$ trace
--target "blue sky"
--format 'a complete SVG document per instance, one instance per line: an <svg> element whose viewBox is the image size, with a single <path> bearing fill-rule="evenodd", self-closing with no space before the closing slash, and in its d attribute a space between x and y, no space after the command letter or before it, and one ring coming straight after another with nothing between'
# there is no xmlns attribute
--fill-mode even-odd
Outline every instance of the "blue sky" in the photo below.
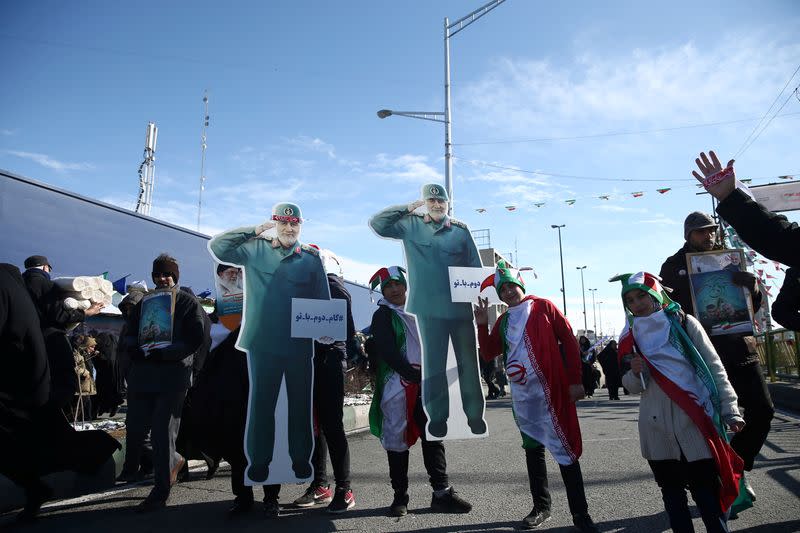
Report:
<svg viewBox="0 0 800 533"><path fill-rule="evenodd" d="M377 239L365 224L370 215L388 205L415 200L421 183L443 180L443 128L438 124L399 117L378 120L377 109L434 111L443 109L443 17L455 20L483 2L371 1L333 2L295 0L279 2L146 2L132 3L36 1L0 3L0 57L5 81L0 86L0 167L47 183L129 208L134 205L146 123L154 120L159 128L153 215L192 228L196 227L203 90L209 90L210 108L202 232L262 222L276 201L298 201L307 219L302 239L334 250L346 260L346 276L363 282L380 265L403 261L399 243ZM582 328L580 277L575 267L585 265L586 288L597 288L605 329L622 327L617 285L605 281L616 273L643 269L657 272L663 260L682 245L682 222L688 211L711 209L708 196L698 196L690 175L697 152L713 147L724 159L739 149L760 119L798 65L800 8L794 1L672 2L654 6L639 2L550 2L509 0L451 40L455 215L475 229L490 228L493 245L505 254L517 248L519 263L534 267L540 277L529 280L530 291L561 304L557 236L550 224L567 224L563 232L568 318ZM737 160L737 174L763 184L778 175L800 174L796 140L800 102L792 98L760 137ZM650 133L530 142L476 143L572 137L624 131L644 131L732 121L736 123ZM590 293L586 291L589 328L593 322ZM497 167L543 172L532 174ZM655 190L672 186L664 196ZM624 182L620 178L656 181Z"/></svg>

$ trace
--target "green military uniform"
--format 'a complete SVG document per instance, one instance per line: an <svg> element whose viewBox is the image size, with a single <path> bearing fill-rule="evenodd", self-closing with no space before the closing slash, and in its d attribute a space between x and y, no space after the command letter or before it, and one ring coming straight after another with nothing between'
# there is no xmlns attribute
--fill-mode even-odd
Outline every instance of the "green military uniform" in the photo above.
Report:
<svg viewBox="0 0 800 533"><path fill-rule="evenodd" d="M485 405L479 378L476 341L471 303L452 303L448 266L482 267L478 251L467 226L463 223L445 216L440 222L435 222L430 216L409 213L407 205L390 206L370 219L370 225L377 234L384 237L402 240L408 268L409 296L406 310L416 315L422 346L422 363L423 367L422 398L429 421L428 430L432 436L443 437L447 432L446 422L449 416L449 399L446 372L448 340L452 340L457 364L462 403L471 431L476 434L486 433L486 426L483 417ZM444 188L436 183L423 186L423 197L447 200Z"/></svg>
<svg viewBox="0 0 800 533"><path fill-rule="evenodd" d="M212 239L209 248L218 261L243 266L245 274L245 298L243 327L236 346L248 353L250 384L245 450L249 461L248 477L255 482L266 481L273 456L275 436L275 409L282 379L285 375L289 412L288 431L289 451L293 469L298 478L308 478L311 474L310 459L313 447L311 413L313 340L291 338L291 298L330 299L327 279L317 249L297 243L290 249L283 248L277 238L257 238L255 227L246 227L225 232Z"/></svg>

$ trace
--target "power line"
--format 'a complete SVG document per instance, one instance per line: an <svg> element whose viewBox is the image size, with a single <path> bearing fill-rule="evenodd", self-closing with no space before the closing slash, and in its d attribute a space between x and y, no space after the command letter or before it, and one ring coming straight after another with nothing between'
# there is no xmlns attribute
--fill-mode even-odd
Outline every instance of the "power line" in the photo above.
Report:
<svg viewBox="0 0 800 533"><path fill-rule="evenodd" d="M514 139L460 143L454 143L454 146L464 146L487 145L528 143L570 140L575 140L632 135L659 133L679 130L700 128L741 123L757 120L756 116L751 118L695 124L646 130L630 130L573 136L551 137L528 139ZM780 115L782 117L800 115L800 112L793 112Z"/></svg>
<svg viewBox="0 0 800 533"><path fill-rule="evenodd" d="M764 114L751 132L745 139L739 149L734 156L734 159L750 146L745 147L745 146L761 125L783 93L800 70L800 64L797 68L793 73L784 86L775 98L768 109ZM762 130L766 128L766 125ZM778 112L780 112L779 108Z"/></svg>
<svg viewBox="0 0 800 533"><path fill-rule="evenodd" d="M786 105L792 97L800 88L798 85L788 96L778 110L752 139L747 145L740 149L738 153L732 158L734 159L743 154L755 142L771 123L775 117Z"/></svg>
<svg viewBox="0 0 800 533"><path fill-rule="evenodd" d="M580 176L540 171L527 170L514 167L499 165L482 161L464 159L453 155L453 159L460 160L478 166L482 166L536 175L556 177L570 179L599 181L616 182L678 182L697 181L693 178L675 179L626 178L613 178L590 176Z"/></svg>

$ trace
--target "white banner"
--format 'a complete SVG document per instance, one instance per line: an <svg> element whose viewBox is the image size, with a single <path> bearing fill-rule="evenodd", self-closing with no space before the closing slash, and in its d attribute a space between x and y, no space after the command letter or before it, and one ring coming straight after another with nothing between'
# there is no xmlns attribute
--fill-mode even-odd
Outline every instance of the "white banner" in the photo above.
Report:
<svg viewBox="0 0 800 533"><path fill-rule="evenodd" d="M450 282L451 301L455 303L467 303L476 304L479 295L485 298L488 298L489 304L502 304L499 298L496 291L493 287L487 289L481 294L480 287L483 281L489 276L495 273L495 267L484 267L480 268L472 267L458 267L448 266Z"/></svg>
<svg viewBox="0 0 800 533"><path fill-rule="evenodd" d="M347 333L347 300L339 299L324 300L316 299L292 298L292 305L291 314L292 318L291 327L291 338L306 338L319 339L323 337L329 337L339 341L346 341Z"/></svg>
<svg viewBox="0 0 800 533"><path fill-rule="evenodd" d="M791 181L791 182L752 187L749 189L757 201L773 212L778 212L796 210L800 210L800 181Z"/></svg>

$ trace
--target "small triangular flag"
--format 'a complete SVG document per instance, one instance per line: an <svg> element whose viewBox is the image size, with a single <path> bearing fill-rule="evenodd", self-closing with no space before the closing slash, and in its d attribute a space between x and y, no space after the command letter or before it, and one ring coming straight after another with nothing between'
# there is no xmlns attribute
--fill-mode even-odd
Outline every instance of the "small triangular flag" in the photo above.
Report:
<svg viewBox="0 0 800 533"><path fill-rule="evenodd" d="M644 193L643 191L639 191L637 192L633 192L632 195L635 198L642 197Z"/></svg>
<svg viewBox="0 0 800 533"><path fill-rule="evenodd" d="M505 207L508 211L512 211L516 210L516 206L512 205L508 205L510 206L505 206Z"/></svg>
<svg viewBox="0 0 800 533"><path fill-rule="evenodd" d="M661 194L665 194L667 192L671 190L671 188L660 188L656 190Z"/></svg>
<svg viewBox="0 0 800 533"><path fill-rule="evenodd" d="M565 204L566 203L569 205L573 205L576 201L576 199L568 199L570 200L565 200Z"/></svg>
<svg viewBox="0 0 800 533"><path fill-rule="evenodd" d="M538 208L539 208L545 205L545 202L540 202L538 203L534 203L534 206Z"/></svg>

